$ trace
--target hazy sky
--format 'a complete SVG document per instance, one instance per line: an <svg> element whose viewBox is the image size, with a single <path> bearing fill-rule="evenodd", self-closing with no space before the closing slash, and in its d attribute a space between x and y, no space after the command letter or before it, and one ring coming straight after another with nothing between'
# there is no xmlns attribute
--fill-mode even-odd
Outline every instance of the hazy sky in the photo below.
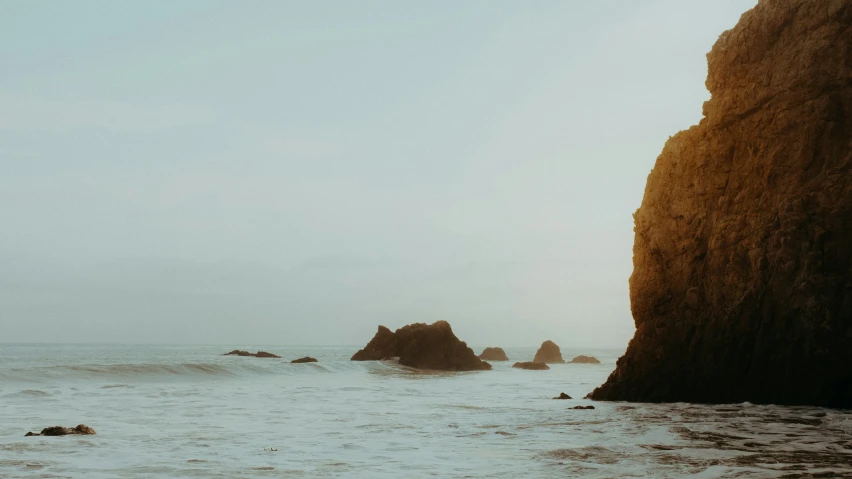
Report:
<svg viewBox="0 0 852 479"><path fill-rule="evenodd" d="M470 345L534 345L547 338L568 346L624 346L633 334L627 280L632 270L632 214L641 202L646 177L668 136L697 122L705 99L706 51L756 0L436 1L260 1L48 2L0 0L0 342L50 342L364 344L380 323L395 328L411 322L446 319Z"/></svg>

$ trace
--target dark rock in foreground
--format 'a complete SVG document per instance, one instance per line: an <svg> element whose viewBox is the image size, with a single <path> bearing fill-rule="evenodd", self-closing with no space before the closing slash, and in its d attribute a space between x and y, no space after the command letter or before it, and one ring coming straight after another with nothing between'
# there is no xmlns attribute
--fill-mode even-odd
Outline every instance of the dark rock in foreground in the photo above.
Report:
<svg viewBox="0 0 852 479"><path fill-rule="evenodd" d="M567 394L563 392L561 392L559 396L552 398L554 399L565 400L572 399L572 397Z"/></svg>
<svg viewBox="0 0 852 479"><path fill-rule="evenodd" d="M637 332L606 383L591 393L592 399L667 402L808 404L852 409L852 140L852 1L762 0L732 29L722 34L707 57L710 100L704 103L701 123L670 137L649 176L641 206L636 213L630 297Z"/></svg>
<svg viewBox="0 0 852 479"><path fill-rule="evenodd" d="M223 355L229 355L246 356L262 358L280 358L280 356L270 353L264 351L260 351L256 353L251 353L247 351L239 350L234 350Z"/></svg>
<svg viewBox="0 0 852 479"><path fill-rule="evenodd" d="M24 437L39 436L54 436L77 435L95 435L96 433L94 429L86 425L80 424L73 428L69 428L58 426L49 427L42 429L40 433L37 434L29 431Z"/></svg>
<svg viewBox="0 0 852 479"><path fill-rule="evenodd" d="M575 406L572 408L570 409L581 410L591 410L595 409L595 406L590 405L586 406L578 405L579 406Z"/></svg>
<svg viewBox="0 0 852 479"><path fill-rule="evenodd" d="M548 365L542 362L515 362L512 367L517 368L531 370L548 370L550 369Z"/></svg>
<svg viewBox="0 0 852 479"><path fill-rule="evenodd" d="M491 361L508 361L509 359L503 349L498 347L486 347L483 351L478 357L481 359Z"/></svg>
<svg viewBox="0 0 852 479"><path fill-rule="evenodd" d="M310 357L306 356L301 358L290 361L292 363L305 363L318 362L318 360L312 357Z"/></svg>
<svg viewBox="0 0 852 479"><path fill-rule="evenodd" d="M457 371L490 370L492 365L479 359L469 347L455 336L449 324L445 321L439 321L430 325L419 323L408 325L393 332L381 325L375 336L364 348L351 357L353 361L398 359L399 364L418 369Z"/></svg>
<svg viewBox="0 0 852 479"><path fill-rule="evenodd" d="M571 361L571 363L590 364L599 364L601 363L597 358L589 356L582 355L574 357Z"/></svg>
<svg viewBox="0 0 852 479"><path fill-rule="evenodd" d="M547 340L542 343L533 360L535 362L554 364L558 364L565 363L558 345L551 341Z"/></svg>

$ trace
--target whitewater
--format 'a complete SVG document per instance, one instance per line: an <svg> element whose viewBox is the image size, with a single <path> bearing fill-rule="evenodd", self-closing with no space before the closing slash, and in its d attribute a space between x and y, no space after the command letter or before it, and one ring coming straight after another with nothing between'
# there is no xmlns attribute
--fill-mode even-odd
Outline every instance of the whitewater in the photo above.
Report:
<svg viewBox="0 0 852 479"><path fill-rule="evenodd" d="M0 345L0 478L313 478L336 477L393 478L506 478L537 477L770 478L852 477L852 412L812 407L788 407L745 404L712 405L593 402L581 398L606 380L622 350L562 349L565 357L591 353L603 363L552 365L548 372L511 369L512 362L532 359L536 348L505 348L511 362L492 362L494 371L462 373L419 372L386 362L349 362L357 347L292 347L268 345L185 346L35 345ZM55 425L73 426L82 423L95 428L96 436L24 437L24 433ZM284 359L221 356L233 348L274 352ZM288 360L310 355L319 363L289 364ZM553 400L561 391L570 394L574 400ZM595 410L573 410L576 405L595 405Z"/></svg>

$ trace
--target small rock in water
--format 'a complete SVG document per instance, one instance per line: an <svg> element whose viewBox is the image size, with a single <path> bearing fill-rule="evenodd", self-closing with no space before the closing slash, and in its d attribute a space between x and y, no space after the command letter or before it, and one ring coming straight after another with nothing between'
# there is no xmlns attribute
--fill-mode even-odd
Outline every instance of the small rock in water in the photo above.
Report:
<svg viewBox="0 0 852 479"><path fill-rule="evenodd" d="M531 370L548 370L550 369L548 365L542 362L518 362L512 365L513 368L517 368Z"/></svg>
<svg viewBox="0 0 852 479"><path fill-rule="evenodd" d="M318 360L314 358L308 356L297 359L293 360L292 359L291 363L303 363L318 362Z"/></svg>
<svg viewBox="0 0 852 479"><path fill-rule="evenodd" d="M80 424L73 428L73 434L88 435L95 435L96 433L94 429L88 426L81 424Z"/></svg>
<svg viewBox="0 0 852 479"><path fill-rule="evenodd" d="M263 351L259 351L255 356L259 358L280 358L280 356L270 353Z"/></svg>
<svg viewBox="0 0 852 479"><path fill-rule="evenodd" d="M509 359L503 349L498 347L486 347L483 351L478 357L483 360L496 361L508 361Z"/></svg>
<svg viewBox="0 0 852 479"><path fill-rule="evenodd" d="M590 405L586 406L578 405L580 406L575 406L571 409L584 410L595 409L595 407Z"/></svg>
<svg viewBox="0 0 852 479"><path fill-rule="evenodd" d="M571 363L590 364L600 364L600 361L596 358L591 356L582 355L574 357L571 361Z"/></svg>
<svg viewBox="0 0 852 479"><path fill-rule="evenodd" d="M225 355L233 355L245 357L271 358L280 358L280 356L268 352L262 351L255 353L250 353L249 351L237 350L232 351L224 354Z"/></svg>
<svg viewBox="0 0 852 479"><path fill-rule="evenodd" d="M562 399L560 400L572 399L572 397L567 394L563 392L561 392L559 396L552 398L555 399Z"/></svg>
<svg viewBox="0 0 852 479"><path fill-rule="evenodd" d="M533 361L535 362L550 363L556 363L560 364L565 363L558 345L551 341L549 340L543 342L536 354Z"/></svg>
<svg viewBox="0 0 852 479"><path fill-rule="evenodd" d="M253 354L247 351L239 350L234 349L230 352L223 354L226 355L249 356L253 356Z"/></svg>
<svg viewBox="0 0 852 479"><path fill-rule="evenodd" d="M49 427L42 429L40 433L28 432L24 437L39 436L53 436L76 435L95 435L96 433L94 429L85 425L81 424L73 428L69 428L58 426Z"/></svg>

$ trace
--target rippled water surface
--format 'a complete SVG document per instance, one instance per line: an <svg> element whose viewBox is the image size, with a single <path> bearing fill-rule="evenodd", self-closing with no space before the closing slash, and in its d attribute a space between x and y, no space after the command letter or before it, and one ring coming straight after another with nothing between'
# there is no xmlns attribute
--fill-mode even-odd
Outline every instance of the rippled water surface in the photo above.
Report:
<svg viewBox="0 0 852 479"><path fill-rule="evenodd" d="M496 361L494 371L456 374L415 372L391 364L347 361L356 348L298 348L234 345L243 349L264 350L283 355L282 360L220 356L232 346L82 346L0 345L0 477L140 478L179 477L229 478L300 477L460 477L473 478L570 477L613 478L636 477L757 478L852 477L852 412L813 408L797 408L743 404L716 406L672 404L595 403L580 399L560 401L550 399L563 391L579 399L605 380L621 351L564 350L563 355L595 354L603 365L553 365L549 371L524 371ZM23 437L26 432L54 425L74 426L80 422L96 428L97 436ZM512 360L531 360L535 349L506 349ZM318 364L290 364L285 361L307 355L320 359ZM581 404L594 404L595 410L571 410Z"/></svg>

